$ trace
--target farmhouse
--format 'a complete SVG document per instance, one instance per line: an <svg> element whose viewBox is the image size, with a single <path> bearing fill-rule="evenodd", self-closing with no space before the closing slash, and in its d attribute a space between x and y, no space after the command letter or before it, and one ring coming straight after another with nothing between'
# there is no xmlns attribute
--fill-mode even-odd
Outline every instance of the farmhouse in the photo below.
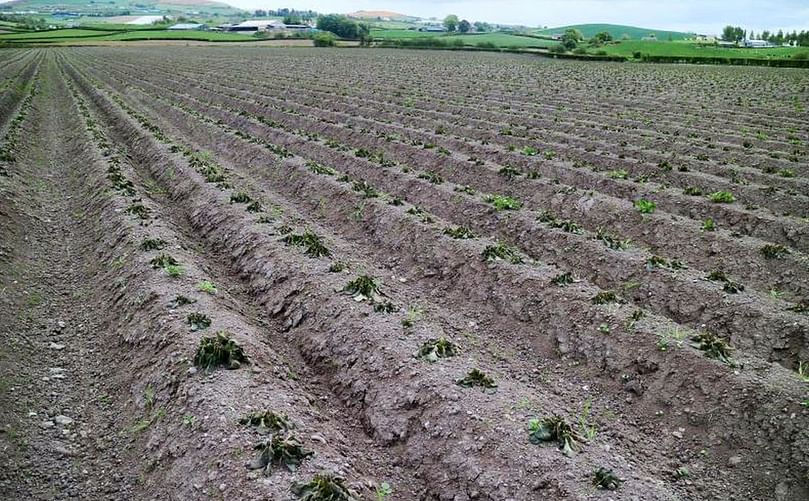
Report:
<svg viewBox="0 0 809 501"><path fill-rule="evenodd" d="M204 31L208 29L208 25L203 24L183 23L179 23L169 27L168 30L175 31Z"/></svg>
<svg viewBox="0 0 809 501"><path fill-rule="evenodd" d="M424 26L419 28L418 31L421 32L446 32L447 30L444 26L436 25L431 25L429 26Z"/></svg>

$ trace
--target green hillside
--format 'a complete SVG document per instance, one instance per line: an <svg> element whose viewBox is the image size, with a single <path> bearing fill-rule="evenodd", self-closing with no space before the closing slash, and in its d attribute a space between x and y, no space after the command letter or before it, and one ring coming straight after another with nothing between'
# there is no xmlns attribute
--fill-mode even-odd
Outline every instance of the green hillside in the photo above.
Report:
<svg viewBox="0 0 809 501"><path fill-rule="evenodd" d="M581 31L585 38L588 39L601 32L609 32L615 40L628 39L639 40L654 33L658 40L675 40L681 40L694 37L694 34L688 33L642 28L632 26L605 24L584 24L578 25L567 26L538 30L535 33L542 35L562 34L567 29L573 28Z"/></svg>

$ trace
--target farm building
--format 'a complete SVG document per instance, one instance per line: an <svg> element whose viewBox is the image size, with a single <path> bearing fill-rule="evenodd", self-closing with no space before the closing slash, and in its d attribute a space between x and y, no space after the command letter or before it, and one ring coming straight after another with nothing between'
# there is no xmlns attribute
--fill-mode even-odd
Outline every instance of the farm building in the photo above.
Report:
<svg viewBox="0 0 809 501"><path fill-rule="evenodd" d="M444 26L436 25L431 25L429 26L420 27L417 31L424 32L446 32L447 30Z"/></svg>
<svg viewBox="0 0 809 501"><path fill-rule="evenodd" d="M208 29L208 25L203 24L183 23L179 23L169 27L168 30L175 31L204 31Z"/></svg>
<svg viewBox="0 0 809 501"><path fill-rule="evenodd" d="M774 47L776 45L766 40L749 40L747 39L743 41L743 47L750 48L765 48Z"/></svg>
<svg viewBox="0 0 809 501"><path fill-rule="evenodd" d="M234 25L224 25L220 26L224 31L239 32L252 32L267 31L279 29L285 29L285 26L283 22L276 20L256 20L252 21L247 21Z"/></svg>

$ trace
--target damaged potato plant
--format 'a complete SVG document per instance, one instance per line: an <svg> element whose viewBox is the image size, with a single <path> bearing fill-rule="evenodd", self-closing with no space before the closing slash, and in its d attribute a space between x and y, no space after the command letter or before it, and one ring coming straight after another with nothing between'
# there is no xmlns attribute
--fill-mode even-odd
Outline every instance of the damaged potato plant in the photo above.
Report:
<svg viewBox="0 0 809 501"><path fill-rule="evenodd" d="M529 439L532 444L538 444L546 442L555 442L564 455L568 456L572 456L582 443L586 443L586 439L560 416L552 416L541 420L536 418L530 420L528 425Z"/></svg>
<svg viewBox="0 0 809 501"><path fill-rule="evenodd" d="M207 371L220 367L231 369L238 369L243 364L248 362L247 358L241 346L226 332L222 331L211 337L203 337L193 361L194 365Z"/></svg>
<svg viewBox="0 0 809 501"><path fill-rule="evenodd" d="M492 391L496 389L497 385L493 378L476 368L469 370L467 375L462 378L457 380L456 384L465 388L479 387L484 390L488 390Z"/></svg>
<svg viewBox="0 0 809 501"><path fill-rule="evenodd" d="M270 475L274 467L286 467L289 471L294 472L306 458L314 455L314 452L308 450L303 447L303 444L290 434L283 436L280 434L275 434L254 446L254 449L260 451L258 457L249 463L247 467L252 470L263 470L265 475Z"/></svg>
<svg viewBox="0 0 809 501"><path fill-rule="evenodd" d="M314 233L308 230L303 233L299 234L290 233L281 239L286 244L305 248L304 254L312 258L327 257L331 256L331 252L323 243L320 237Z"/></svg>
<svg viewBox="0 0 809 501"><path fill-rule="evenodd" d="M441 358L448 358L456 355L459 353L459 349L456 344L442 336L436 339L432 339L424 343L416 354L416 357L432 363L436 362Z"/></svg>
<svg viewBox="0 0 809 501"><path fill-rule="evenodd" d="M294 428L286 415L267 410L262 411L255 411L243 417L239 420L239 424L251 426L272 433L285 432Z"/></svg>
<svg viewBox="0 0 809 501"><path fill-rule="evenodd" d="M315 475L309 482L297 482L292 485L290 489L292 493L301 501L355 501L359 499L358 495L350 489L347 486L344 478L330 472L323 472Z"/></svg>

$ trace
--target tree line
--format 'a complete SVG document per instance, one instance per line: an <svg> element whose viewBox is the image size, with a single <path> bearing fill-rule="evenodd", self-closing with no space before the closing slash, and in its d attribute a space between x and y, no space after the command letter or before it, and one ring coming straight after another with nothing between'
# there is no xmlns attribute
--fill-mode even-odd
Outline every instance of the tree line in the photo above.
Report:
<svg viewBox="0 0 809 501"><path fill-rule="evenodd" d="M732 26L728 25L723 30L721 38L725 41L732 42L740 42L746 39L754 39L765 40L777 45L781 45L785 43L796 44L800 46L809 46L809 31L803 30L799 32L785 33L782 29L776 32L772 32L765 30L757 34L752 30L748 31L738 26Z"/></svg>

